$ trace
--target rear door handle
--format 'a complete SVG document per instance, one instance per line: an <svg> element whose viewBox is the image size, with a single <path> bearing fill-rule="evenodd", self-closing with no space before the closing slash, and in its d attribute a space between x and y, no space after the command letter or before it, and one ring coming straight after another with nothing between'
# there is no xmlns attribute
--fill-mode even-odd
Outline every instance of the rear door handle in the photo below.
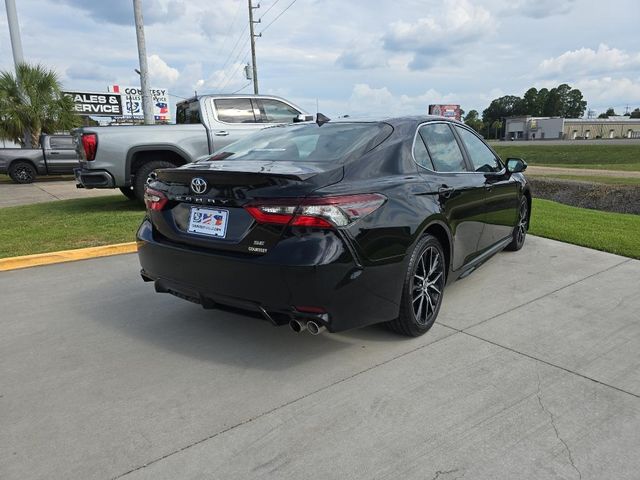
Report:
<svg viewBox="0 0 640 480"><path fill-rule="evenodd" d="M48 153L50 154L48 155L59 155L59 152L54 151L52 151Z"/></svg>
<svg viewBox="0 0 640 480"><path fill-rule="evenodd" d="M445 186L447 185L443 185L438 189L438 193L442 196L449 199L454 192L456 188Z"/></svg>
<svg viewBox="0 0 640 480"><path fill-rule="evenodd" d="M214 132L214 135L219 136L228 136L229 134L229 132L227 131L218 131Z"/></svg>

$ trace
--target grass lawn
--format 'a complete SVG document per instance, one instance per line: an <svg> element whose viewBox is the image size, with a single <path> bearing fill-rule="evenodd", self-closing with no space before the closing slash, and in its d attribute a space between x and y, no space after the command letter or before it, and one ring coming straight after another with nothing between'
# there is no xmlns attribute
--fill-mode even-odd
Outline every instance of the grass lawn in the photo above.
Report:
<svg viewBox="0 0 640 480"><path fill-rule="evenodd" d="M32 205L0 208L0 258L134 241L136 231L144 215L143 207L122 197L110 196L60 201ZM540 236L640 259L640 216L596 211L568 206L541 199L534 199L530 233Z"/></svg>
<svg viewBox="0 0 640 480"><path fill-rule="evenodd" d="M530 233L536 235L638 259L640 259L640 215L613 213L573 207L542 199L533 199Z"/></svg>
<svg viewBox="0 0 640 480"><path fill-rule="evenodd" d="M528 164L533 165L577 168L604 169L626 171L640 171L640 145L636 144L630 145L577 145L573 144L567 145L525 145L493 144L493 149L504 159L511 157L523 158Z"/></svg>
<svg viewBox="0 0 640 480"><path fill-rule="evenodd" d="M32 205L0 208L0 258L32 254L135 241L135 233L144 215L144 207L119 196L111 196L50 202Z"/></svg>
<svg viewBox="0 0 640 480"><path fill-rule="evenodd" d="M595 183L599 183L613 185L640 185L640 178L630 177L625 178L624 176L614 177L593 175L568 175L546 174L537 174L533 175L527 173L527 177L545 179L559 179L583 181Z"/></svg>

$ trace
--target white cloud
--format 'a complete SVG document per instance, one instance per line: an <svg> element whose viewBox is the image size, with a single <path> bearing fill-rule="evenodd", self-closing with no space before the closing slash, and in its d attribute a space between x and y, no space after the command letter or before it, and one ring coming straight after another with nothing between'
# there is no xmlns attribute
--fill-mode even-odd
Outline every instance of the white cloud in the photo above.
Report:
<svg viewBox="0 0 640 480"><path fill-rule="evenodd" d="M178 70L169 66L159 55L154 54L148 57L148 67L150 76L154 82L165 82L171 84L175 83L178 79L180 75Z"/></svg>
<svg viewBox="0 0 640 480"><path fill-rule="evenodd" d="M444 9L439 14L420 18L414 22L397 21L392 23L389 30L383 37L384 45L388 50L400 52L414 52L414 58L409 67L415 69L423 69L432 66L436 58L450 53L457 48L463 45L476 43L484 38L484 36L494 31L496 22L488 11L480 6L476 6L465 0L447 0L444 4Z"/></svg>
<svg viewBox="0 0 640 480"><path fill-rule="evenodd" d="M584 98L589 102L589 108L599 108L603 109L612 106L621 106L629 104L635 107L640 105L640 78L633 80L629 78L614 78L606 77L579 80L571 86L579 89L583 94Z"/></svg>
<svg viewBox="0 0 640 480"><path fill-rule="evenodd" d="M443 94L434 89L429 89L425 92L415 96L403 94L399 95L395 95L386 87L375 88L365 83L360 83L354 85L349 101L349 114L357 114L391 115L389 116L398 115L427 114L428 110L428 105L434 103L447 103L454 102L460 97L454 93Z"/></svg>
<svg viewBox="0 0 640 480"><path fill-rule="evenodd" d="M640 53L628 53L622 50L615 48L611 48L604 44L600 44L597 50L586 48L581 48L576 50L568 51L556 57L549 58L544 60L540 63L540 71L546 75L569 74L574 76L581 75L599 73L611 73L640 68Z"/></svg>
<svg viewBox="0 0 640 480"><path fill-rule="evenodd" d="M538 0L534 1L528 0L511 0L507 3L500 1L504 5L503 12L508 14L521 15L527 17L538 19L544 18L557 15L562 15L571 11L574 5L575 0Z"/></svg>

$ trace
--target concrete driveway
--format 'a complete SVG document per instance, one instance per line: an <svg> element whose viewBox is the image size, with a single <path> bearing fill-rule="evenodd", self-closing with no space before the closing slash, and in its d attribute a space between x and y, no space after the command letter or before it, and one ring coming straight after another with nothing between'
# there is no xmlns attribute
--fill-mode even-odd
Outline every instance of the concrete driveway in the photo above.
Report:
<svg viewBox="0 0 640 480"><path fill-rule="evenodd" d="M376 326L338 335L309 336L233 314L208 311L167 295L159 295L139 278L136 256L128 255L1 273L0 355L0 473L1 479L302 479L595 479L638 480L640 463L640 262L531 236L521 253L501 253L478 271L448 288L438 324L426 336L407 340Z"/></svg>
<svg viewBox="0 0 640 480"><path fill-rule="evenodd" d="M118 189L77 189L75 180L46 179L46 180L28 184L0 183L0 208L3 207L41 203L50 201L111 195L123 195Z"/></svg>

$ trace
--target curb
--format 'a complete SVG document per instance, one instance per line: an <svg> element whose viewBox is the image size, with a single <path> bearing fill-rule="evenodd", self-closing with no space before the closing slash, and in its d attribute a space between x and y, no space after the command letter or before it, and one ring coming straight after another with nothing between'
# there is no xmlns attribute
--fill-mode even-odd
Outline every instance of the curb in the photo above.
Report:
<svg viewBox="0 0 640 480"><path fill-rule="evenodd" d="M136 242L129 242L117 244L61 251L23 256L0 259L0 271L7 271L45 265L75 261L102 257L137 252L137 247Z"/></svg>

